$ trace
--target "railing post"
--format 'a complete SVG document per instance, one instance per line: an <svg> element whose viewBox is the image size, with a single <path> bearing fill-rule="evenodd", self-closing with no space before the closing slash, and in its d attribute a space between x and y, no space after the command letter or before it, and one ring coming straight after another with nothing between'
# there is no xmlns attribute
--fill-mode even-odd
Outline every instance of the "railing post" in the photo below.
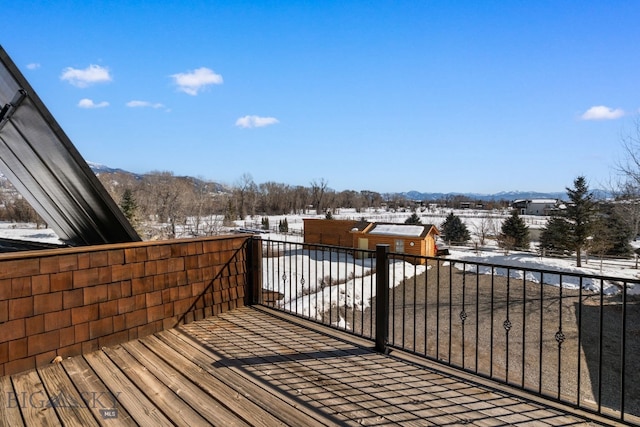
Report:
<svg viewBox="0 0 640 427"><path fill-rule="evenodd" d="M247 297L248 305L251 305L259 303L260 292L262 279L262 273L261 269L262 265L262 241L260 236L254 236L249 239L247 247L247 288Z"/></svg>
<svg viewBox="0 0 640 427"><path fill-rule="evenodd" d="M390 247L388 244L378 244L376 247L376 306L375 323L376 325L375 350L382 353L387 353L389 308L388 305L389 282L388 267L388 255Z"/></svg>

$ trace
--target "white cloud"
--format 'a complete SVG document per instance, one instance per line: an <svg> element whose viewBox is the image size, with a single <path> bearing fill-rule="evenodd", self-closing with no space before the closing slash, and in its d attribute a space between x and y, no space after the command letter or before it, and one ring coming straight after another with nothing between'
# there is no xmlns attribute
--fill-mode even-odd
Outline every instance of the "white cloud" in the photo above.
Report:
<svg viewBox="0 0 640 427"><path fill-rule="evenodd" d="M152 103L147 101L133 100L126 103L127 108L128 107L135 108L149 108L158 109L166 107L163 104L159 103Z"/></svg>
<svg viewBox="0 0 640 427"><path fill-rule="evenodd" d="M38 63L29 63L31 64L27 64L27 68L31 70L34 70L40 68L41 65Z"/></svg>
<svg viewBox="0 0 640 427"><path fill-rule="evenodd" d="M235 125L239 127L246 128L263 127L279 123L278 119L271 117L261 117L253 115L248 115L237 119Z"/></svg>
<svg viewBox="0 0 640 427"><path fill-rule="evenodd" d="M205 67L202 67L192 71L184 73L179 73L171 75L179 90L193 96L197 95L199 91L209 85L216 84L223 84L223 79L221 75L216 73L212 70Z"/></svg>
<svg viewBox="0 0 640 427"><path fill-rule="evenodd" d="M91 85L95 83L103 83L112 81L112 78L108 69L107 68L92 64L84 69L77 69L70 67L65 68L59 78L66 81L75 86L83 88Z"/></svg>
<svg viewBox="0 0 640 427"><path fill-rule="evenodd" d="M621 109L613 109L609 107L603 106L593 106L580 116L582 120L610 120L617 119L624 116L625 112Z"/></svg>
<svg viewBox="0 0 640 427"><path fill-rule="evenodd" d="M79 100L78 107L86 109L88 109L103 108L109 106L109 103L105 101L97 103L96 104L93 100L86 98Z"/></svg>

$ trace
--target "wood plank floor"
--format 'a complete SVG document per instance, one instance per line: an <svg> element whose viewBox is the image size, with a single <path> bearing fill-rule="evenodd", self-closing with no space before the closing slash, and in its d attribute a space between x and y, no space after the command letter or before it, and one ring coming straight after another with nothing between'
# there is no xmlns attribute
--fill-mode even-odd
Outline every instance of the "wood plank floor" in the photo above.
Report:
<svg viewBox="0 0 640 427"><path fill-rule="evenodd" d="M65 360L61 363L0 379L0 424L11 426L93 426L143 425L148 426L263 426L388 425L424 426L468 425L485 426L582 426L599 424L549 406L469 381L395 357L378 354L361 345L354 339L344 340L339 334L282 317L257 308L243 308L111 348Z"/></svg>

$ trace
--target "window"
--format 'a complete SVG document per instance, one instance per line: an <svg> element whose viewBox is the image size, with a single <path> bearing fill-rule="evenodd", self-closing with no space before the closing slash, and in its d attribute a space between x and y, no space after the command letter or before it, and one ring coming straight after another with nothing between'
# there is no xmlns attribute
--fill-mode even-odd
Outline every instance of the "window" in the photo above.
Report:
<svg viewBox="0 0 640 427"><path fill-rule="evenodd" d="M396 239L395 242L395 252L400 253L404 253L404 240L400 239Z"/></svg>

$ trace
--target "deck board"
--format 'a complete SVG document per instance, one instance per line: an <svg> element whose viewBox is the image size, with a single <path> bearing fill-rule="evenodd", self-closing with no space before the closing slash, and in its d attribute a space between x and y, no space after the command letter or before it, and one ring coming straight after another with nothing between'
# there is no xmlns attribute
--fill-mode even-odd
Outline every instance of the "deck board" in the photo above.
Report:
<svg viewBox="0 0 640 427"><path fill-rule="evenodd" d="M49 395L49 400L54 408L62 424L66 426L91 427L99 425L89 409L85 404L81 396L60 364L56 363L39 370L40 377Z"/></svg>
<svg viewBox="0 0 640 427"><path fill-rule="evenodd" d="M139 342L131 342L122 346L135 357L154 375L178 396L187 403L208 422L214 425L237 426L249 426L250 424L241 419L237 414L228 409L227 405L222 404L213 397L215 393L224 389L212 389L212 394L207 393L194 382L169 365ZM194 381L198 373L192 372L192 377ZM200 425L196 420L190 425ZM187 367L184 372L189 372Z"/></svg>
<svg viewBox="0 0 640 427"><path fill-rule="evenodd" d="M85 359L105 385L111 390L111 394L116 397L119 402L139 425L173 426L173 424L162 412L153 401L149 399L127 378L126 374L101 351L84 354Z"/></svg>
<svg viewBox="0 0 640 427"><path fill-rule="evenodd" d="M135 385L139 389L144 393L149 400L153 401L154 405L174 423L179 426L201 426L212 425L192 408L190 405L177 395L151 372L152 367L148 368L133 357L121 346L104 349L104 353L120 368Z"/></svg>
<svg viewBox="0 0 640 427"><path fill-rule="evenodd" d="M24 426L20 409L18 405L18 400L15 394L10 376L0 377L0 420L4 420L5 423L10 426L20 427Z"/></svg>
<svg viewBox="0 0 640 427"><path fill-rule="evenodd" d="M116 396L99 378L88 364L84 358L80 357L75 357L64 360L61 365L83 398L87 407L92 413L99 425L104 427L121 426L128 427L137 425L133 419L123 406L119 402ZM115 409L117 417L108 417L104 411L110 411Z"/></svg>
<svg viewBox="0 0 640 427"><path fill-rule="evenodd" d="M199 366L213 377L219 380L237 394L245 396L282 422L287 425L323 426L337 424L324 416L298 404L295 397L276 394L270 384L245 375L236 368L224 363L210 350L201 346L194 347L194 343L182 334L178 334L174 330L162 332L155 337L146 337L150 339L157 339L189 355ZM218 369L218 366L223 366L228 369ZM258 408L258 413L262 412Z"/></svg>
<svg viewBox="0 0 640 427"><path fill-rule="evenodd" d="M25 426L41 426L45 427L52 426L59 426L63 424L59 419L53 406L48 405L48 396L43 384L36 369L12 376L13 385Z"/></svg>
<svg viewBox="0 0 640 427"><path fill-rule="evenodd" d="M212 362L208 360L203 363L201 357L194 357L190 360L167 345L156 337L149 337L144 340L144 345L193 380L195 384L228 408L234 408L251 425L259 427L283 426L288 425L254 402L260 400L250 393L255 394L255 387L246 387L239 378L231 378L229 384L216 377L213 368L207 369ZM197 350L190 350L186 348L185 350L192 355L197 354ZM275 408L282 408L283 404L279 403ZM220 393L228 389L232 392ZM296 420L295 416L290 421ZM295 415L295 411L289 411Z"/></svg>
<svg viewBox="0 0 640 427"><path fill-rule="evenodd" d="M295 319L273 314L266 310L247 307L188 324L133 341L66 360L59 364L1 378L0 423L15 420L29 426L52 425L155 425L285 426L400 425L404 426L465 425L487 426L519 424L589 426L598 424L567 409L552 407L537 399L531 399L448 374L444 371L397 357L375 353L356 339L352 340ZM42 393L46 396L61 395L69 399L85 399L85 408L44 408L26 404L18 407L7 403L8 393ZM87 396L104 396L98 404L87 404ZM116 417L104 416L103 409L116 411L107 413Z"/></svg>

